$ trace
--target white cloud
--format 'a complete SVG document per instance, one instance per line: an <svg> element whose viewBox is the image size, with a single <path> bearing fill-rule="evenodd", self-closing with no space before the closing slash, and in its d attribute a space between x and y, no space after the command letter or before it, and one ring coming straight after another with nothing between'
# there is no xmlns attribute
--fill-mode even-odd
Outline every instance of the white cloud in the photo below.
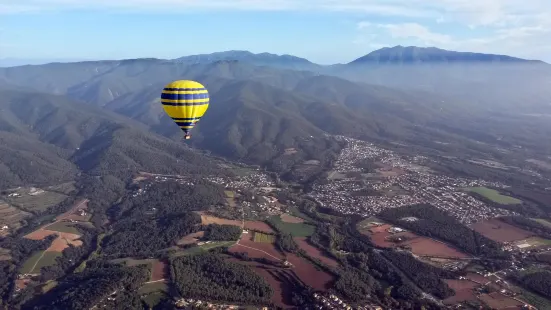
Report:
<svg viewBox="0 0 551 310"><path fill-rule="evenodd" d="M437 33L431 31L427 28L419 24L415 23L405 23L401 24L380 24L376 26L384 29L389 33L391 37L396 38L411 38L419 40L427 44L447 44L452 42L452 38L448 35Z"/></svg>
<svg viewBox="0 0 551 310"><path fill-rule="evenodd" d="M551 48L551 19L546 18L543 13L540 20L535 19L536 24L516 27L493 28L491 33L487 35L479 35L475 32L466 38L457 38L450 35L431 30L423 25L415 23L382 24L358 23L360 34L353 42L354 44L371 47L371 42L384 40L387 42L386 47L401 44L404 39L408 39L418 46L434 46L446 49L465 51L481 52L501 54L509 54L515 56L530 58L548 58L547 54Z"/></svg>
<svg viewBox="0 0 551 310"><path fill-rule="evenodd" d="M383 40L398 43L404 39L412 40L422 45L433 45L445 48L460 48L464 50L492 51L501 48L518 55L529 54L537 54L537 49L544 51L551 41L551 0L0 0L0 14L20 14L32 12L83 9L92 9L130 12L192 12L196 10L302 11L306 12L321 11L328 11L353 14L357 16L374 17L391 17L404 19L399 23L389 23L376 27L367 21L357 25L359 35L354 43L371 46L375 40L379 46ZM444 31L426 26L436 23L444 29L451 25L458 29L471 30L464 33L467 37L458 38Z"/></svg>
<svg viewBox="0 0 551 310"><path fill-rule="evenodd" d="M115 0L0 0L0 14L13 14L43 10L60 10L83 9L161 10L167 12L202 9L215 10L275 10L310 11L317 10L358 13L369 15L406 17L432 21L442 22L455 22L474 27L483 26L494 26L498 27L517 26L524 24L543 12L551 12L551 0L545 0Z"/></svg>

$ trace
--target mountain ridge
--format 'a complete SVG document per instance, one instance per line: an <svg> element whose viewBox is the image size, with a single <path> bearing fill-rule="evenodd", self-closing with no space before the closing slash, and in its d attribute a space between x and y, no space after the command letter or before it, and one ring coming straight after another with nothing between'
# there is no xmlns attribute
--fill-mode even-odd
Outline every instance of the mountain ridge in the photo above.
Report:
<svg viewBox="0 0 551 310"><path fill-rule="evenodd" d="M335 66L339 66L351 64L357 64L365 62L375 62L378 58L393 56L395 61L397 56L401 53L412 54L416 53L421 56L428 57L441 56L429 60L441 62L448 57L455 56L454 61L503 62L530 62L540 64L549 64L541 60L516 57L500 54L473 52L466 52L443 49L431 46L432 47L407 46L397 45L390 47L385 47L372 51L349 62L344 64L338 63L326 65L317 64L303 57L287 54L276 54L267 52L255 53L245 50L232 50L201 54L196 54L183 56L172 59L166 59L150 57L136 58L113 60L72 60L68 61L54 60L43 63L34 63L5 66L0 66L0 68L9 68L29 66L37 66L61 64L94 64L117 63L141 61L164 62L172 62L190 64L201 64L210 63L227 60L234 60L242 62L247 62L256 65L264 65L299 70L318 70Z"/></svg>
<svg viewBox="0 0 551 310"><path fill-rule="evenodd" d="M540 60L531 60L504 55L487 53L465 52L454 51L431 47L403 46L400 45L392 47L385 47L371 52L366 55L349 62L348 65L372 63L381 64L381 63L390 64L437 63L447 62L452 63L467 63L471 62L478 63L530 63L545 64Z"/></svg>

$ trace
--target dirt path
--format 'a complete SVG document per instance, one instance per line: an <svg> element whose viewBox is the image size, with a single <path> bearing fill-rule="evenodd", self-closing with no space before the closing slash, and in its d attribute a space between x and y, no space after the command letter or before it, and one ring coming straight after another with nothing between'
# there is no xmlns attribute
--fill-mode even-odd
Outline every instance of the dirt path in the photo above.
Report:
<svg viewBox="0 0 551 310"><path fill-rule="evenodd" d="M234 245L239 246L241 246L246 248L261 252L277 260L278 261L282 260L281 259L281 258L276 257L262 250L247 246L240 244L239 245L239 241Z"/></svg>
<svg viewBox="0 0 551 310"><path fill-rule="evenodd" d="M33 274L32 273L40 261L43 257L45 255L46 251L43 251L41 256L39 258L35 263L32 268L29 272L29 274Z"/></svg>

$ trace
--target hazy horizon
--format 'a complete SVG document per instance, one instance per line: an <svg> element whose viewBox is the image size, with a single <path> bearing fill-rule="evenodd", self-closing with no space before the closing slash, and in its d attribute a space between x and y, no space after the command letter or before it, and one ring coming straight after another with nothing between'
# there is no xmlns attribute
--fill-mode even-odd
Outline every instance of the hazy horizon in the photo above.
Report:
<svg viewBox="0 0 551 310"><path fill-rule="evenodd" d="M474 3L459 0L433 1L406 1L402 0L384 1L369 0L336 2L332 1L261 1L245 0L198 2L174 0L125 0L112 4L106 1L44 0L19 0L16 5L10 1L0 1L0 11L3 21L0 31L0 59L15 58L31 60L54 59L122 59L151 57L169 59L185 56L231 50L247 50L255 53L266 52L298 56L320 64L346 63L384 46L436 46L442 49L507 55L521 58L551 61L551 2L539 1L524 3L509 1L482 0Z"/></svg>

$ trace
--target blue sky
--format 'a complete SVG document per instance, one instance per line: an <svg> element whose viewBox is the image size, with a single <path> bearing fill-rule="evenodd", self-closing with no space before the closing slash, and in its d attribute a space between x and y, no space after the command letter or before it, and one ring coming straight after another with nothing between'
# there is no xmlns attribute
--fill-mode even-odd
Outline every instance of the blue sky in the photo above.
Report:
<svg viewBox="0 0 551 310"><path fill-rule="evenodd" d="M174 58L187 55L229 50L249 50L253 52L267 52L300 56L322 64L347 62L381 47L399 45L433 46L456 50L495 53L551 61L551 1L545 0L299 0L66 0L0 0L0 58L47 59L113 59L147 57Z"/></svg>

